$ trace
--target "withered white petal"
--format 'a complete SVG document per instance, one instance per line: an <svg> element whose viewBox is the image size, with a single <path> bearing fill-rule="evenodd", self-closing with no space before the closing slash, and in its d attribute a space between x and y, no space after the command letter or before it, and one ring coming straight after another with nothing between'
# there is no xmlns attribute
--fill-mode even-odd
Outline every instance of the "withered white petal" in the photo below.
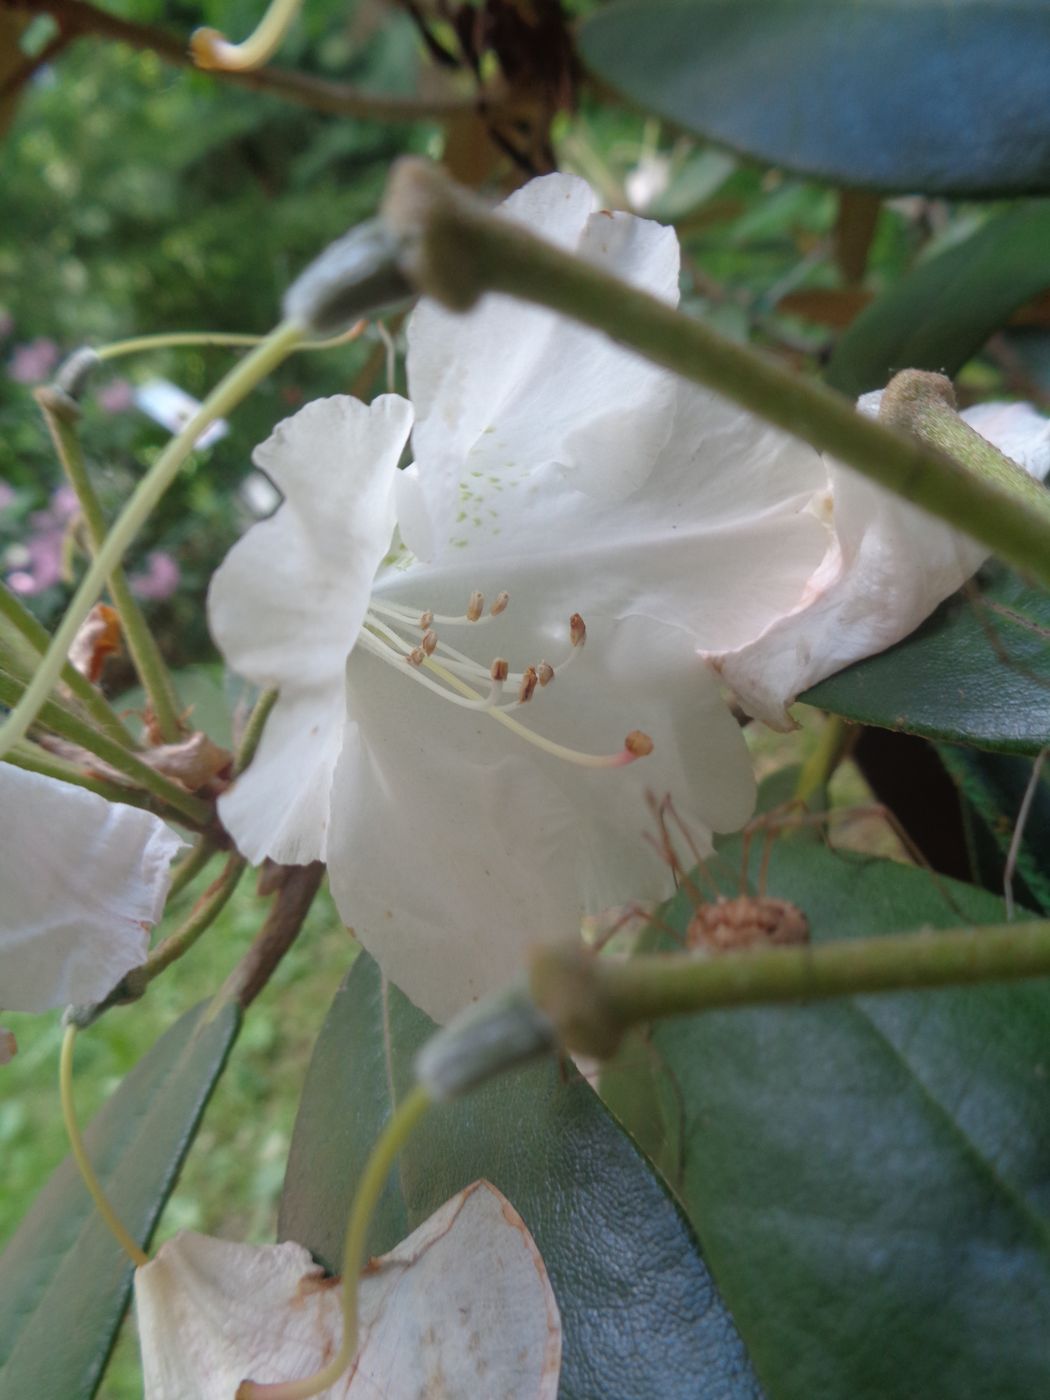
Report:
<svg viewBox="0 0 1050 1400"><path fill-rule="evenodd" d="M394 1250L374 1261L361 1280L359 1296L360 1346L358 1358L342 1380L323 1393L330 1400L373 1400L377 1396L499 1396L511 1400L555 1400L560 1369L562 1326L541 1256L523 1222L506 1199L488 1183L480 1180L453 1197ZM343 1335L338 1283L326 1278L299 1244L253 1247L184 1232L162 1246L155 1259L135 1272L135 1299L142 1352L146 1400L230 1400L242 1380L273 1381L297 1379L317 1372L338 1349Z"/></svg>
<svg viewBox="0 0 1050 1400"><path fill-rule="evenodd" d="M183 840L156 816L59 781L6 764L0 765L0 1008L31 1011L102 999L128 971L145 961L149 930L161 915L170 879L169 864Z"/></svg>

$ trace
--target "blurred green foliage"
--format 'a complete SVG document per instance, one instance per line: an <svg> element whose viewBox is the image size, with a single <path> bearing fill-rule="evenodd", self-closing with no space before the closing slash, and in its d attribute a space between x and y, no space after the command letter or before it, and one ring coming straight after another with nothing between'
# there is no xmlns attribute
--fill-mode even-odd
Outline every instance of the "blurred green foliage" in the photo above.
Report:
<svg viewBox="0 0 1050 1400"><path fill-rule="evenodd" d="M5 142L0 228L0 305L11 321L0 347L0 478L20 493L0 517L0 553L25 535L29 513L42 509L60 477L29 386L9 378L15 348L40 337L55 342L63 355L84 343L101 344L137 335L190 330L265 333L278 318L281 293L299 269L327 243L374 209L391 161L401 152L431 147L436 133L430 126L390 126L329 116L167 66L149 51L84 39L33 80ZM254 445L303 400L349 389L378 342L374 336L333 352L298 355L241 407L227 437L195 456L141 537L128 563L134 570L157 548L174 555L184 576L180 594L154 614L167 651L177 664L208 651L200 604L210 572L251 517L236 493ZM112 514L166 440L165 431L136 411L106 413L97 393L117 376L138 380L165 377L199 399L231 364L231 351L210 349L155 352L115 361L98 371L85 402L83 436L105 506ZM312 4L281 56L288 66L389 92L411 92L420 62L411 22L365 1L351 5ZM254 24L258 6L227 0L199 7L134 0L120 8L125 17L187 34L200 22L240 35ZM66 593L57 586L34 600L35 610L50 623Z"/></svg>

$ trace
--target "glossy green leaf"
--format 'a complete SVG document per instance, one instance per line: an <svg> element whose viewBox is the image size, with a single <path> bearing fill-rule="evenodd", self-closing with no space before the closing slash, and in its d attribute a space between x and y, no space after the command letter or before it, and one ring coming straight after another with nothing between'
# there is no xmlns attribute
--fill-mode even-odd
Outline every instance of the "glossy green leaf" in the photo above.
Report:
<svg viewBox="0 0 1050 1400"><path fill-rule="evenodd" d="M710 1013L656 1026L651 1043L678 1089L683 1156L678 1185L715 1275L771 1400L876 1400L915 1395L931 1400L1028 1400L1050 1390L1050 1001L1050 984L1034 983L843 1000L818 1006ZM970 886L938 884L926 871L870 858L845 856L786 836L773 847L767 892L793 900L808 913L815 941L1002 919L1002 903ZM680 897L667 916L681 928L692 910ZM739 847L731 842L723 853L735 869Z"/></svg>
<svg viewBox="0 0 1050 1400"><path fill-rule="evenodd" d="M0 1400L50 1399L75 1400L94 1395L127 1304L133 1268L96 1213L70 1158L53 1174L0 1259ZM131 1234L145 1246L171 1190L237 1032L240 1011L230 1004L208 1022L208 1001L182 1016L133 1070L87 1128L84 1138L101 1182Z"/></svg>
<svg viewBox="0 0 1050 1400"><path fill-rule="evenodd" d="M378 1212L369 1248L383 1253L462 1187L482 1176L497 1186L521 1214L541 1250L561 1311L564 1341L561 1400L677 1400L735 1400L760 1394L739 1338L710 1280L691 1231L656 1174L572 1067L542 1064L506 1077L464 1100L431 1112L400 1159ZM279 1237L305 1243L329 1268L339 1268L348 1204L371 1144L409 1084L412 1056L434 1028L398 991L384 984L373 961L361 953L334 1002L315 1049L295 1130L279 1220Z"/></svg>
<svg viewBox="0 0 1050 1400"><path fill-rule="evenodd" d="M855 721L1003 752L1034 755L1050 741L1050 594L1026 586L1015 575L1003 574L978 594L961 593L948 600L913 634L887 651L853 665L802 694L801 700Z"/></svg>
<svg viewBox="0 0 1050 1400"><path fill-rule="evenodd" d="M1045 73L1050 70L1050 28L1045 0L960 0L947 4L940 0L812 0L618 0L593 14L582 27L579 46L588 69L636 103L684 128L766 161L837 183L891 191L964 194L1040 191L1050 188L1050 110L1045 99Z"/></svg>
<svg viewBox="0 0 1050 1400"><path fill-rule="evenodd" d="M907 368L928 369L954 375L1008 319L1015 309L1050 285L1046 251L1050 243L1050 201L1039 201L1016 208L988 222L967 240L924 262L882 295L857 318L838 342L828 367L828 382L852 397L884 385L896 370Z"/></svg>
<svg viewBox="0 0 1050 1400"><path fill-rule="evenodd" d="M936 750L959 791L960 800L970 819L970 842L978 876L986 889L1003 890L1007 859L1033 769L1033 761L1020 757L940 744ZM1013 887L1014 898L1023 905L1050 915L1050 776L1045 767L1036 786L1017 849Z"/></svg>

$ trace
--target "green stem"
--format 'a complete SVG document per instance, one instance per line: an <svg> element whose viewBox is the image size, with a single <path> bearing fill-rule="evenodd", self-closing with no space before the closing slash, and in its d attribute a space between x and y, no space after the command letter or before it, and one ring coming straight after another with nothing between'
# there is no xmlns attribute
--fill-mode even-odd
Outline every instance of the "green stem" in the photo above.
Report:
<svg viewBox="0 0 1050 1400"><path fill-rule="evenodd" d="M257 383L276 367L303 337L303 328L295 321L285 321L222 380L179 433L170 441L131 496L81 582L25 695L0 729L0 758L25 734L57 680L77 632L95 602L110 573L121 559L141 526L170 485L201 433L216 419L232 411Z"/></svg>
<svg viewBox="0 0 1050 1400"><path fill-rule="evenodd" d="M179 784L159 772L137 755L49 699L38 709L36 720L45 728L94 755L151 794L173 812L197 827L205 826L211 821L213 813L211 804L191 794ZM20 680L0 670L0 703L13 706L21 701L28 689Z"/></svg>
<svg viewBox="0 0 1050 1400"><path fill-rule="evenodd" d="M202 835L198 839L191 851L176 864L172 871L167 900L169 904L190 884L209 862L217 850L214 841L209 835Z"/></svg>
<svg viewBox="0 0 1050 1400"><path fill-rule="evenodd" d="M235 756L233 775L237 776L245 771L255 754L268 718L278 698L278 689L271 689L262 693L257 700L248 719Z"/></svg>
<svg viewBox="0 0 1050 1400"><path fill-rule="evenodd" d="M318 1373L298 1380L268 1383L243 1380L236 1393L236 1400L307 1400L336 1385L353 1360L357 1350L359 1278L366 1261L368 1230L380 1196L396 1159L431 1104L428 1093L418 1084L412 1089L393 1114L373 1148L367 1162L351 1206L344 1249L342 1293L344 1327L341 1346L335 1357Z"/></svg>
<svg viewBox="0 0 1050 1400"><path fill-rule="evenodd" d="M246 860L233 852L228 858L223 872L198 901L184 923L150 952L145 963L132 974L138 994L164 970L187 953L216 919L232 896L246 867Z"/></svg>
<svg viewBox="0 0 1050 1400"><path fill-rule="evenodd" d="M92 1164L80 1131L73 1101L73 1057L77 1026L71 1021L65 1027L60 1054L59 1079L61 1110L73 1158L78 1169L83 1183L101 1218L122 1250L136 1268L149 1262L148 1256L126 1228L103 1189Z"/></svg>
<svg viewBox="0 0 1050 1400"><path fill-rule="evenodd" d="M686 955L646 956L622 962L559 950L542 951L534 961L529 981L538 1006L552 1019L564 1043L572 1050L599 1055L611 1054L630 1025L656 1018L728 1007L795 1003L864 994L1050 976L1050 920L955 930L827 942L814 946L776 948L763 952L730 953L707 959Z"/></svg>
<svg viewBox="0 0 1050 1400"><path fill-rule="evenodd" d="M468 310L485 291L503 292L568 315L689 380L705 385L863 473L883 486L969 533L1006 559L1050 587L1050 492L1033 498L1014 481L991 480L925 443L856 412L852 404L829 388L796 375L594 265L552 246L511 221L494 216L482 203L453 186L424 161L406 158L395 167L382 212L388 229L400 243L401 268L419 288L455 310Z"/></svg>
<svg viewBox="0 0 1050 1400"><path fill-rule="evenodd" d="M142 336L110 343L97 349L94 353L100 362L135 354L170 348L200 347L249 348L262 344L267 337L242 333L200 332L177 332ZM347 331L323 340L305 342L295 347L292 353L300 353L325 350L341 346L358 339L368 325L361 320Z"/></svg>
<svg viewBox="0 0 1050 1400"><path fill-rule="evenodd" d="M849 736L849 726L840 716L828 715L825 719L815 746L801 766L794 795L799 802L808 805L826 791L828 783L843 755Z"/></svg>
<svg viewBox="0 0 1050 1400"><path fill-rule="evenodd" d="M77 670L70 662L66 661L59 677L103 732L115 741L129 748L137 747L136 741L99 689ZM46 652L49 640L48 632L5 586L0 585L0 619L10 624L38 657Z"/></svg>
<svg viewBox="0 0 1050 1400"><path fill-rule="evenodd" d="M155 639L132 592L123 568L116 564L109 575L106 583L118 615L133 663L148 697L153 716L164 742L175 743L183 736L179 703L171 677ZM79 409L71 399L45 386L34 393L42 412L62 467L79 501L92 553L96 557L105 542L108 527L90 477L75 427Z"/></svg>
<svg viewBox="0 0 1050 1400"><path fill-rule="evenodd" d="M27 741L23 740L6 754L2 762L29 771L38 773L96 793L110 801L126 804L162 816L170 816L169 809L149 794L86 774L68 762Z"/></svg>

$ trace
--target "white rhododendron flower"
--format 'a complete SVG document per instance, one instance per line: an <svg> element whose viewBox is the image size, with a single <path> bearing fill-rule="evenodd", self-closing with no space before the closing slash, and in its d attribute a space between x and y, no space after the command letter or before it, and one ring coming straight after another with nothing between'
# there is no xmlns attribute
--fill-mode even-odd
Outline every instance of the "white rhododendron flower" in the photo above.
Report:
<svg viewBox="0 0 1050 1400"><path fill-rule="evenodd" d="M753 774L743 740L697 648L724 649L760 632L802 588L825 550L825 527L804 508L824 479L820 461L745 413L647 366L601 336L495 296L461 319L424 303L409 328L409 384L416 410L413 466L395 470L414 421L410 404L389 395L367 407L344 397L313 403L282 424L253 457L286 497L275 516L251 529L215 575L209 600L212 630L231 667L254 682L281 691L253 764L219 803L222 818L245 856L293 863L325 858L339 911L396 983L438 1020L511 977L536 941L577 937L582 914L667 893L669 877L643 842L645 789L671 793L698 840L742 825L753 807ZM602 214L588 188L570 177L547 177L512 198L507 210L670 300L678 282L674 234L631 216Z"/></svg>
<svg viewBox="0 0 1050 1400"><path fill-rule="evenodd" d="M717 667L752 713L785 726L785 707L803 686L905 634L972 570L979 555L958 536L741 409L659 370L608 339L542 309L491 294L463 317L424 300L408 324L409 402L387 395L368 407L344 397L313 403L282 424L253 457L286 498L273 517L251 529L215 575L209 600L213 633L233 670L281 693L252 766L220 800L220 813L239 848L253 862L327 860L336 905L388 975L438 1020L514 975L534 942L577 937L581 915L668 893L667 876L642 842L644 789L671 794L703 849L712 831L736 830L750 816L754 784L744 743L718 692ZM677 298L678 250L673 231L633 216L602 211L589 187L571 176L545 176L508 199L503 213L671 303ZM411 432L413 462L396 470Z"/></svg>
<svg viewBox="0 0 1050 1400"><path fill-rule="evenodd" d="M75 1003L89 1003L102 999L129 971L145 961L149 929L161 916L170 880L168 865L184 842L156 816L49 777L0 764L0 888L5 893L0 910L0 1008L34 1012Z"/></svg>
<svg viewBox="0 0 1050 1400"><path fill-rule="evenodd" d="M881 651L907 636L946 598L964 583L988 556L988 548L848 468L828 460L826 486L814 499L812 509L825 520L828 532L826 552L797 600L786 599L782 615L754 638L734 648L710 649L711 658L748 712L780 730L792 727L786 708L804 689L858 660ZM1050 471L1050 422L1026 404L984 404L965 410L960 416L1007 456L1040 480ZM859 410L877 416L881 393L872 393L859 400Z"/></svg>
<svg viewBox="0 0 1050 1400"><path fill-rule="evenodd" d="M487 1182L478 1181L451 1199L394 1250L373 1262L359 1283L359 1353L340 1381L321 1392L329 1400L371 1400L378 1396L499 1396L511 1400L555 1400L561 1363L561 1321L542 1258L525 1226L506 1198ZM241 1381L274 1382L313 1376L340 1350L343 1332L340 1291L298 1243L254 1247L184 1232L163 1245L154 1259L135 1272L135 1299L143 1362L145 1400L231 1400Z"/></svg>

